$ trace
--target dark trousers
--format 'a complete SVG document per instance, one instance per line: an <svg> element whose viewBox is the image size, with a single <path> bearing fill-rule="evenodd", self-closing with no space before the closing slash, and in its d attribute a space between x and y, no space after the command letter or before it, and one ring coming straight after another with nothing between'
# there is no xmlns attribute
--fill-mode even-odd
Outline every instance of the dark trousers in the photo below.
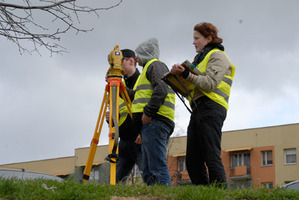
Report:
<svg viewBox="0 0 299 200"><path fill-rule="evenodd" d="M222 106L206 97L201 97L199 102L197 104L197 108L194 109L192 113L187 132L187 141L186 164L188 173L193 184L198 185L207 185L213 183L218 183L226 185L226 177L225 172L220 155L221 155L221 138L222 134L221 130L227 113L226 109Z"/></svg>
<svg viewBox="0 0 299 200"><path fill-rule="evenodd" d="M135 144L135 140L126 140L120 139L119 146L119 159L116 165L116 183L121 182L125 184L131 172L135 165L135 163L138 167L141 173L142 173L142 157L141 144Z"/></svg>

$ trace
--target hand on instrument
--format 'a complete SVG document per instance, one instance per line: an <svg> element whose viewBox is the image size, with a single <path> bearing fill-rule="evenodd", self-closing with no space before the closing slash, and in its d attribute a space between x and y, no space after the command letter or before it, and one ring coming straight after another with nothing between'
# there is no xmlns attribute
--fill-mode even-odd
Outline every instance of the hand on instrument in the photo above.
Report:
<svg viewBox="0 0 299 200"><path fill-rule="evenodd" d="M105 81L108 82L108 70L105 76Z"/></svg>
<svg viewBox="0 0 299 200"><path fill-rule="evenodd" d="M185 71L185 68L182 66L178 64L174 64L172 67L170 72L173 74L178 75L182 74L181 73Z"/></svg>

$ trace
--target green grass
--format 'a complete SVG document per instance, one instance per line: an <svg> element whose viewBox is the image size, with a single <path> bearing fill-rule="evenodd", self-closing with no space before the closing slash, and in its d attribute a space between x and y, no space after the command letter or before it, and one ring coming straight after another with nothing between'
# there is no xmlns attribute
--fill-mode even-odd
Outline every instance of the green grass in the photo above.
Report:
<svg viewBox="0 0 299 200"><path fill-rule="evenodd" d="M299 193L292 190L286 190L278 188L276 189L269 189L265 188L259 189L244 189L240 190L222 189L212 186L208 187L200 186L183 186L171 188L172 187L158 186L147 186L143 184L128 186L120 185L92 184L94 183L82 184L76 183L70 180L64 182L60 182L48 180L21 180L11 179L9 180L0 178L0 200L4 200L9 199L9 200L20 199L25 200L29 199L40 200L50 199L65 200L83 200L88 199L92 200L99 199L111 199L111 197L127 197L122 199L131 199L129 197L135 197L135 199L154 200L160 199L171 200L198 200L196 199L212 200L217 199L222 200L234 200L232 199L240 200L246 199L251 200L255 199L268 200L280 200L299 199Z"/></svg>

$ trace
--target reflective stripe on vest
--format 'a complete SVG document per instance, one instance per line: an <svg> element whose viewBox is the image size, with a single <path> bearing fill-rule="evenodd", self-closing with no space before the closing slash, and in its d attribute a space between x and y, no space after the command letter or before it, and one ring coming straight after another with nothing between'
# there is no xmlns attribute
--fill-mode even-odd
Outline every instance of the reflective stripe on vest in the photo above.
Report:
<svg viewBox="0 0 299 200"><path fill-rule="evenodd" d="M235 67L230 61L228 57L223 50L221 52L225 54L225 55L229 61L232 67L232 72L231 76L225 75L222 80L216 88L211 92L207 92L203 90L201 90L201 92L212 100L219 104L223 106L227 109L229 108L228 102L230 94L231 87L233 80L235 71ZM221 50L217 49L214 49L210 51L205 57L196 67L198 69L204 74L206 73L206 69L208 64L208 62L212 53ZM189 101L191 105L191 101L189 99Z"/></svg>
<svg viewBox="0 0 299 200"><path fill-rule="evenodd" d="M121 126L123 124L127 117L129 113L128 109L124 100L120 97L119 98L119 126ZM125 81L124 80L123 83L125 87L126 85Z"/></svg>
<svg viewBox="0 0 299 200"><path fill-rule="evenodd" d="M134 99L132 103L132 113L143 113L143 107L147 105L151 98L153 92L153 88L150 82L146 77L146 73L148 68L153 62L157 61L162 62L157 59L153 59L148 62L147 63L142 71L135 84L133 89L135 93ZM168 86L168 90L169 90L164 102L160 107L157 113L158 114L168 118L173 121L174 121L175 113L175 94L172 89Z"/></svg>
<svg viewBox="0 0 299 200"><path fill-rule="evenodd" d="M120 96L119 98L119 126L121 126L124 122L126 119L128 115L128 110L126 105L124 101Z"/></svg>

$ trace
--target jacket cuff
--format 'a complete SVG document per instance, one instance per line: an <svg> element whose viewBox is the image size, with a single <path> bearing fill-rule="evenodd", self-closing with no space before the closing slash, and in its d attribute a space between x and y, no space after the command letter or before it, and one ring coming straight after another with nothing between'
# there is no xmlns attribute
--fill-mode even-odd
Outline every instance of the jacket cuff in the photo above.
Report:
<svg viewBox="0 0 299 200"><path fill-rule="evenodd" d="M145 106L143 110L144 114L145 114L150 117L153 117L155 115L151 112L152 110L147 108L147 106Z"/></svg>
<svg viewBox="0 0 299 200"><path fill-rule="evenodd" d="M187 78L189 75L189 70L186 70L181 73L183 74L181 74L184 79L188 79Z"/></svg>

